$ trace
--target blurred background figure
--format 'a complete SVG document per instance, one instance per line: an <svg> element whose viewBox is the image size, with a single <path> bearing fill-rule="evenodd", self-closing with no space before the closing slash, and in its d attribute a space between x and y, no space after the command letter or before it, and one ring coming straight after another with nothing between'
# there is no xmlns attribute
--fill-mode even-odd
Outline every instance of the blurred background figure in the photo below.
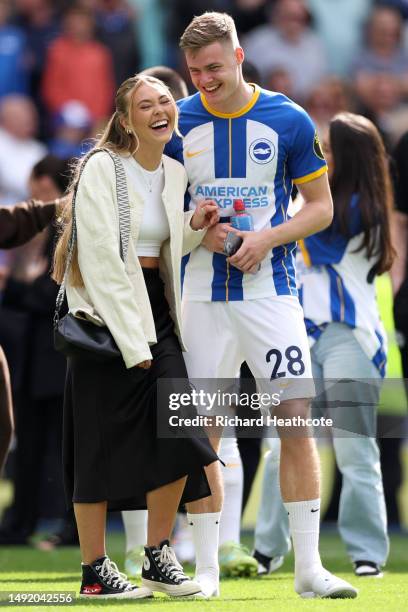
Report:
<svg viewBox="0 0 408 612"><path fill-rule="evenodd" d="M60 28L57 3L50 0L15 0L13 4L15 8L13 23L23 31L26 37L28 81L28 92L38 108L40 120L39 131L41 135L46 135L46 116L41 94L41 84L47 51L50 45L60 32Z"/></svg>
<svg viewBox="0 0 408 612"><path fill-rule="evenodd" d="M350 73L354 81L357 94L365 100L372 94L373 82L377 74L384 74L394 77L400 83L401 91L405 96L408 92L408 55L403 47L403 22L400 12L392 7L378 6L373 10L366 27L365 43L352 64Z"/></svg>
<svg viewBox="0 0 408 612"><path fill-rule="evenodd" d="M4 204L13 203L26 199L28 195L28 179L33 165L46 154L46 146L35 139L38 126L38 117L36 108L30 98L19 95L10 95L0 99L0 203Z"/></svg>
<svg viewBox="0 0 408 612"><path fill-rule="evenodd" d="M138 47L137 40L134 33L135 27L135 17L128 3L123 0L101 0L97 3L96 22L97 28L96 30L98 38L110 51L112 55L115 77L116 88L132 74L139 71L140 63L140 53Z"/></svg>
<svg viewBox="0 0 408 612"><path fill-rule="evenodd" d="M314 87L305 101L305 107L315 122L319 135L322 137L328 128L330 121L335 114L344 111L350 111L354 110L356 104L350 87L347 81L335 76L328 76L315 87Z"/></svg>
<svg viewBox="0 0 408 612"><path fill-rule="evenodd" d="M16 319L8 314L15 312L23 316L24 324L24 334L21 340L21 354L12 356L9 360L11 372L16 372L15 357L23 364L20 374L20 390L14 384L16 419L16 449L14 459L14 498L12 506L5 512L0 531L0 545L27 544L30 536L34 533L40 516L63 517L65 513L61 459L62 406L65 375L65 358L54 350L52 322L58 285L49 276L55 236L51 226L36 238L35 257L16 256L3 293L1 317L1 326L5 351L9 356L8 348L16 332L11 328ZM29 182L30 194L33 198L48 201L61 197L67 187L69 176L67 161L48 155L33 166ZM47 500L48 509L40 506L43 499Z"/></svg>
<svg viewBox="0 0 408 612"><path fill-rule="evenodd" d="M85 105L75 100L64 103L54 119L54 127L53 136L48 143L50 153L62 159L67 159L73 157L78 157L87 152L90 146L85 143L86 139L90 138L93 125L91 114Z"/></svg>
<svg viewBox="0 0 408 612"><path fill-rule="evenodd" d="M408 108L404 100L401 80L394 75L386 72L382 72L373 75L366 83L363 91L361 91L358 100L360 112L372 120L381 133L389 153L395 145L401 134L408 126Z"/></svg>
<svg viewBox="0 0 408 612"><path fill-rule="evenodd" d="M11 4L10 0L0 0L0 72L1 76L0 83L0 98L6 95L14 93L24 94L28 93L28 61L26 41L26 35L22 29L9 23L11 12Z"/></svg>
<svg viewBox="0 0 408 612"><path fill-rule="evenodd" d="M395 210L393 214L393 238L397 253L391 273L394 301L394 316L398 337L398 343L401 353L403 373L404 374L407 396L408 398L408 386L407 382L408 376L408 130L402 136L393 153L394 161Z"/></svg>
<svg viewBox="0 0 408 612"><path fill-rule="evenodd" d="M274 69L268 74L264 80L264 84L266 89L273 91L279 92L283 94L292 99L294 98L294 90L292 77L286 69L278 67Z"/></svg>
<svg viewBox="0 0 408 612"><path fill-rule="evenodd" d="M264 80L274 69L284 69L290 76L295 99L302 100L307 96L313 86L317 84L327 72L327 66L326 57L322 43L310 24L310 14L307 8L307 4L302 0L277 0L271 14L269 23L256 28L244 38L243 44L247 59L255 65Z"/></svg>
<svg viewBox="0 0 408 612"><path fill-rule="evenodd" d="M323 44L329 72L344 77L349 74L350 65L358 53L362 43L363 35L363 28L375 0L308 0L308 6L313 19L316 31Z"/></svg>
<svg viewBox="0 0 408 612"><path fill-rule="evenodd" d="M59 112L64 103L73 100L77 100L83 103L89 110L95 121L100 121L107 117L111 112L115 87L112 59L109 50L95 39L95 18L91 11L84 8L74 6L68 9L64 14L62 25L62 35L55 40L50 47L47 55L42 86L43 97L48 111L52 114Z"/></svg>

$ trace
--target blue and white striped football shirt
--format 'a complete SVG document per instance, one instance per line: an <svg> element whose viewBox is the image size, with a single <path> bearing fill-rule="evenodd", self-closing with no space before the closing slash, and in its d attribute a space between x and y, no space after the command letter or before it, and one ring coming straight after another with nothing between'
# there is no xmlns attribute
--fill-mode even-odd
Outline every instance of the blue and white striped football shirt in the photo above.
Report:
<svg viewBox="0 0 408 612"><path fill-rule="evenodd" d="M267 91L254 86L254 93L249 103L237 113L225 114L214 111L199 93L179 101L179 128L183 138L174 136L164 152L183 163L188 174L189 184L184 209L194 209L199 201L205 198L215 199L220 209L221 221L228 221L233 213L233 199L242 199L253 218L255 232L281 224L289 218L287 211L293 183L301 184L323 175L328 168L322 155L313 122L303 109L281 94ZM183 299L198 301L227 301L260 298L276 295L297 295L295 272L295 258L296 242L277 247L269 252L256 275L244 274L228 264L224 255L209 252L205 247L198 247L182 261Z"/></svg>
<svg viewBox="0 0 408 612"><path fill-rule="evenodd" d="M341 322L351 327L357 340L366 354L380 372L381 376L385 376L386 360L386 337L377 306L375 283L367 282L367 275L379 256L367 259L365 250L357 251L363 238L361 217L357 194L350 201L350 239L345 238L331 227L300 241L297 266L300 301L303 307L306 327L311 345L318 339L329 322Z"/></svg>

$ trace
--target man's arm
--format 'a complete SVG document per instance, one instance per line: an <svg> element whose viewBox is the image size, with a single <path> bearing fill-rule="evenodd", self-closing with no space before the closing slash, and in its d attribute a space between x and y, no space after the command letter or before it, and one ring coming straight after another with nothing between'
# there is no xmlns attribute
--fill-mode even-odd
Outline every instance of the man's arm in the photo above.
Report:
<svg viewBox="0 0 408 612"><path fill-rule="evenodd" d="M4 249L13 248L22 245L46 227L52 220L56 211L57 202L50 202L46 203L39 201L30 200L30 201L17 204L13 206L0 206L0 248Z"/></svg>
<svg viewBox="0 0 408 612"><path fill-rule="evenodd" d="M229 262L243 272L249 272L257 269L258 265L265 257L270 249L299 240L322 230L329 226L333 217L333 205L328 181L327 172L320 177L306 183L299 184L298 188L304 201L302 209L291 219L277 226L257 232L242 232L232 229L236 233L243 238L243 243L235 255L229 258Z"/></svg>

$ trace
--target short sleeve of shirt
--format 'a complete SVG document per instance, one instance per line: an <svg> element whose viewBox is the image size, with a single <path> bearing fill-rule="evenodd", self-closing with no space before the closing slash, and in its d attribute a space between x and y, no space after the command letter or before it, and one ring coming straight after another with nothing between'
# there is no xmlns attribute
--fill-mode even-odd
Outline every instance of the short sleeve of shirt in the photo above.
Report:
<svg viewBox="0 0 408 612"><path fill-rule="evenodd" d="M314 123L306 112L301 107L297 106L294 108L296 114L293 124L293 134L288 155L288 166L291 178L296 185L306 183L317 178L322 175L327 171L327 165L323 155L321 147Z"/></svg>

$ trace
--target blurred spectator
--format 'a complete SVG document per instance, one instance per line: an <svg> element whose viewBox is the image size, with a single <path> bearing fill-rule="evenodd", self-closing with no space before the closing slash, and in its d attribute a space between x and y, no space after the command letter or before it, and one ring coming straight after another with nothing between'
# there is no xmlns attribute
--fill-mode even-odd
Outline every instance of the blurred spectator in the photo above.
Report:
<svg viewBox="0 0 408 612"><path fill-rule="evenodd" d="M25 544L34 531L41 512L40 503L42 495L48 500L55 500L51 504L57 516L64 516L64 498L62 486L61 445L62 435L62 408L65 373L65 358L54 350L52 320L58 287L50 277L49 273L54 243L54 229L50 228L41 237L41 249L36 260L24 258L17 259L3 295L3 306L25 314L27 323L25 338L25 356L22 383L24 392L16 403L16 429L17 447L15 457L14 500L10 509L6 512L0 531L0 544ZM34 166L30 179L31 197L43 200L54 200L60 197L66 189L69 178L68 163L48 155Z"/></svg>
<svg viewBox="0 0 408 612"><path fill-rule="evenodd" d="M27 60L26 38L23 31L19 28L9 24L9 20L11 12L11 7L10 0L0 0L0 72L1 76L0 85L0 97L13 93L26 94L28 89Z"/></svg>
<svg viewBox="0 0 408 612"><path fill-rule="evenodd" d="M344 77L348 74L350 65L362 43L362 30L370 12L374 0L308 0L308 6L313 18L316 30L325 47L325 52L330 72Z"/></svg>
<svg viewBox="0 0 408 612"><path fill-rule="evenodd" d="M47 50L52 41L56 38L59 32L59 25L54 3L49 0L15 0L16 15L15 22L25 33L27 40L28 62L28 67L30 78L30 91L36 103L39 104L39 91Z"/></svg>
<svg viewBox="0 0 408 612"><path fill-rule="evenodd" d="M85 105L77 101L69 101L62 106L60 111L56 116L54 122L55 129L53 138L49 141L48 145L50 153L62 159L66 159L72 157L78 157L87 152L88 148L85 141L91 135L90 131L92 126L92 117Z"/></svg>
<svg viewBox="0 0 408 612"><path fill-rule="evenodd" d="M140 62L140 57L136 42L135 31L135 26L132 12L127 2L123 0L99 0L97 13L96 13L98 38L110 49L113 60L116 83L116 87L139 70Z"/></svg>
<svg viewBox="0 0 408 612"><path fill-rule="evenodd" d="M265 24L268 20L271 7L275 4L276 0L235 0L230 11L231 16L233 17L237 28L238 35L242 35L259 26Z"/></svg>
<svg viewBox="0 0 408 612"><path fill-rule="evenodd" d="M364 99L372 92L372 82L376 75L385 73L398 78L401 82L404 92L408 94L408 56L402 47L403 24L401 15L397 10L389 7L379 6L374 9L367 26L366 43L351 67L351 74L354 79L357 94Z"/></svg>
<svg viewBox="0 0 408 612"><path fill-rule="evenodd" d="M174 42L178 47L178 42L181 35L187 26L192 20L194 16L199 15L207 11L214 11L232 13L236 0L190 0L187 2L184 0L164 0L162 4L168 8L170 15L171 28L169 34L174 38Z"/></svg>
<svg viewBox="0 0 408 612"><path fill-rule="evenodd" d="M310 16L303 0L277 0L275 7L272 12L270 23L256 28L243 41L247 59L257 67L264 79L275 69L283 69L287 71L292 81L295 98L302 100L326 73L326 61L323 45L310 26Z"/></svg>
<svg viewBox="0 0 408 612"><path fill-rule="evenodd" d="M164 28L169 28L167 23L170 19L165 8L166 0L127 0L133 10L136 17L134 24L135 26L135 34L140 50L141 57L140 64L140 68L162 64L166 59L166 49L168 33Z"/></svg>
<svg viewBox="0 0 408 612"><path fill-rule="evenodd" d="M401 13L404 19L408 19L408 0L377 0L377 3L383 5L391 6L397 8Z"/></svg>
<svg viewBox="0 0 408 612"><path fill-rule="evenodd" d="M28 195L28 179L33 166L46 152L46 147L34 139L37 129L37 113L34 105L28 97L16 95L10 95L0 100L0 203L9 204L26 199Z"/></svg>
<svg viewBox="0 0 408 612"><path fill-rule="evenodd" d="M391 276L394 298L394 317L395 325L398 335L398 342L400 350L404 381L408 399L408 259L407 255L408 251L408 130L401 137L394 152L395 172L394 176L396 209L393 214L393 241L397 254L390 276Z"/></svg>
<svg viewBox="0 0 408 612"><path fill-rule="evenodd" d="M290 75L287 70L278 67L270 72L265 81L265 86L268 90L279 92L283 94L292 99L294 96L294 92L292 79Z"/></svg>
<svg viewBox="0 0 408 612"><path fill-rule="evenodd" d="M305 107L316 125L317 130L321 138L324 137L330 122L334 115L344 111L353 111L355 104L350 88L347 83L338 77L334 76L330 76L319 83L311 92L305 103Z"/></svg>
<svg viewBox="0 0 408 612"><path fill-rule="evenodd" d="M44 75L42 92L45 103L51 113L58 113L64 103L73 100L78 100L86 105L95 120L102 120L110 114L112 108L115 86L111 56L109 50L103 45L95 40L95 24L93 14L86 9L79 7L72 7L65 13L62 24L63 34L53 42L48 51Z"/></svg>
<svg viewBox="0 0 408 612"><path fill-rule="evenodd" d="M395 76L384 72L373 75L367 82L360 98L363 105L362 109L362 113L374 122L382 134L387 149L390 151L403 132L408 128L408 106L403 103L403 94L401 81Z"/></svg>

